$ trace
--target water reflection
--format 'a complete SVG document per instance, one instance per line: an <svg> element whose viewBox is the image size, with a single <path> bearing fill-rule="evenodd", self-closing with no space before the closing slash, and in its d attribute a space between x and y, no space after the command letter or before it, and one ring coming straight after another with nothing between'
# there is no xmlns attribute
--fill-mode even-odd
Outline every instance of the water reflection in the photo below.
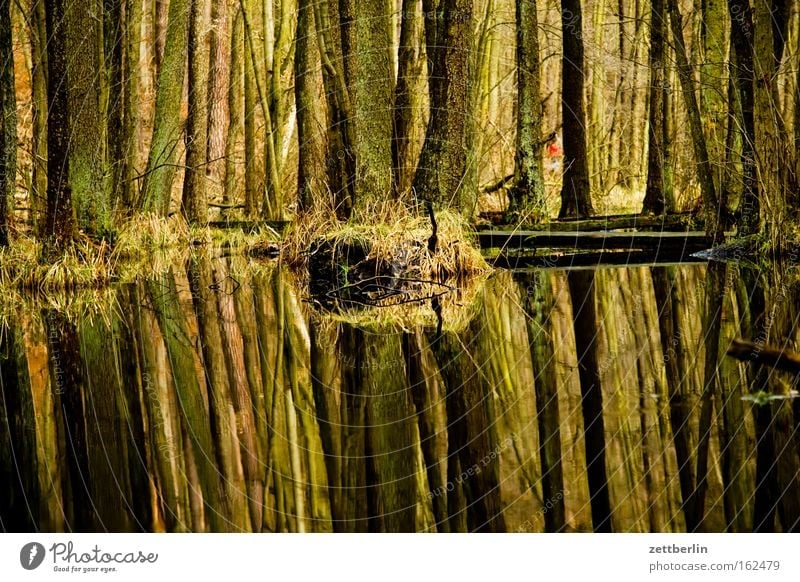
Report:
<svg viewBox="0 0 800 582"><path fill-rule="evenodd" d="M490 531L791 531L800 527L800 462L797 432L798 402L778 399L763 407L741 398L754 389L784 395L795 386L791 375L727 358L724 350L734 337L758 338L783 347L797 341L798 286L792 274L761 276L732 266L707 268L699 265L563 271L498 272L487 280L459 326L399 326L347 322L312 311L285 270L245 268L235 259L194 259L188 264L116 290L112 306L92 316L47 305L7 315L0 341L0 467L5 493L0 499L0 528L12 531Z"/></svg>

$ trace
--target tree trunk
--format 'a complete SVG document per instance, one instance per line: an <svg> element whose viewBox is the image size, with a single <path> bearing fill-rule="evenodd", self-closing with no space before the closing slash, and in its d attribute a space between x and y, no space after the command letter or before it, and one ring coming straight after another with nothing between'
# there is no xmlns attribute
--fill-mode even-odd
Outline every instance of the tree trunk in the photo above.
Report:
<svg viewBox="0 0 800 582"><path fill-rule="evenodd" d="M313 208L315 197L325 193L326 184L325 165L326 150L325 135L319 129L325 127L325 121L319 98L321 81L316 64L320 61L314 19L312 0L299 0L297 28L299 32L295 43L295 93L298 134L298 208L300 212L307 212Z"/></svg>
<svg viewBox="0 0 800 582"><path fill-rule="evenodd" d="M224 203L228 205L233 204L237 186L236 157L237 145L244 128L244 100L243 67L244 49L242 35L242 16L240 8L236 13L231 26L232 33L230 39L231 62L229 84L226 88L230 118L225 141Z"/></svg>
<svg viewBox="0 0 800 582"><path fill-rule="evenodd" d="M590 197L587 161L586 124L583 101L584 97L584 51L582 25L581 0L561 0L562 41L563 45L562 60L562 130L564 149L563 165L564 169L559 218L586 217L594 213Z"/></svg>
<svg viewBox="0 0 800 582"><path fill-rule="evenodd" d="M538 222L548 219L545 197L542 152L542 106L540 94L540 61L538 41L538 21L536 12L537 8L535 0L517 0L516 5L517 125L514 185L510 193L512 212L528 215L530 220Z"/></svg>
<svg viewBox="0 0 800 582"><path fill-rule="evenodd" d="M760 230L760 205L756 172L755 147L754 94L753 44L752 40L753 22L752 11L748 0L727 0L732 23L731 32L731 41L735 54L735 63L732 73L741 111L741 134L742 148L741 157L743 189L739 201L738 231L743 235L754 234ZM733 119L736 113L730 113Z"/></svg>
<svg viewBox="0 0 800 582"><path fill-rule="evenodd" d="M231 46L227 0L211 1L211 23L209 37L210 41L208 82L207 149L206 184L210 191L209 199L222 192L226 181L226 141L230 119L230 107L228 98L231 70Z"/></svg>
<svg viewBox="0 0 800 582"><path fill-rule="evenodd" d="M650 25L651 35L651 47L649 59L650 74L649 133L649 144L647 166L647 181L642 213L657 214L674 211L674 201L667 199L664 185L665 131L665 117L664 112L667 80L665 74L665 50L666 14L664 0L652 0Z"/></svg>
<svg viewBox="0 0 800 582"><path fill-rule="evenodd" d="M413 187L418 198L432 202L437 208L454 208L470 219L474 215L476 203L476 188L469 178L468 165L472 148L469 125L470 89L470 52L472 44L472 21L473 5L472 0L441 0L436 10L436 26L427 26L430 13L426 16L426 44L428 53L430 97L430 116L424 144L413 182Z"/></svg>
<svg viewBox="0 0 800 582"><path fill-rule="evenodd" d="M123 159L114 161L120 165L122 205L128 210L133 209L137 199L136 180L139 170L141 148L140 143L140 127L141 111L140 96L142 88L140 65L141 60L143 5L140 0L127 3L125 15L126 41L123 81L124 85L122 102L124 107L121 151Z"/></svg>
<svg viewBox="0 0 800 582"><path fill-rule="evenodd" d="M78 224L81 229L92 234L102 233L110 229L110 200L106 176L109 176L107 144L107 129L108 111L103 99L105 72L101 57L103 53L103 22L95 17L102 11L102 1L91 0L88 5L72 3L66 8L66 63L69 81L67 88L69 107L69 180L73 195Z"/></svg>
<svg viewBox="0 0 800 582"><path fill-rule="evenodd" d="M675 53L684 102L689 120L690 128L697 168L697 175L703 199L703 206L706 222L706 232L713 240L719 236L719 217L718 198L714 183L712 170L695 90L695 84L691 65L688 59L683 33L682 17L676 0L667 0L673 39L675 43Z"/></svg>
<svg viewBox="0 0 800 582"><path fill-rule="evenodd" d="M398 75L394 100L394 132L392 142L394 190L397 195L402 196L410 189L418 151L419 131L416 123L422 104L421 78L423 65L422 54L423 16L420 10L420 0L403 0L401 11L401 26L398 57Z"/></svg>
<svg viewBox="0 0 800 582"><path fill-rule="evenodd" d="M66 248L74 240L76 233L75 217L72 202L72 192L69 181L69 110L68 91L69 81L67 65L67 24L65 20L65 0L53 0L47 7L46 17L47 49L48 82L47 87L47 147L48 151L47 170L47 207L45 235L46 239L46 254L52 257Z"/></svg>
<svg viewBox="0 0 800 582"><path fill-rule="evenodd" d="M125 45L124 35L126 24L123 18L123 0L103 0L104 11L103 26L104 66L105 73L101 87L101 103L107 116L106 141L105 148L107 160L108 173L105 177L105 194L109 212L117 205L122 194L126 153L125 147L123 117L125 109L123 97L126 83L125 78L126 71L123 56Z"/></svg>
<svg viewBox="0 0 800 582"><path fill-rule="evenodd" d="M208 100L208 54L205 48L206 44L205 37L206 24L205 20L206 4L205 0L190 0L190 8L187 58L189 67L188 82L189 103L185 138L186 142L186 171L183 188L182 209L189 222L201 224L207 222L207 204L205 176L207 146Z"/></svg>
<svg viewBox="0 0 800 582"><path fill-rule="evenodd" d="M175 159L183 128L181 109L183 101L189 19L188 0L171 0L169 7L169 18L163 62L160 69L156 94L155 116L151 146L147 166L143 180L140 210L166 216L169 211L173 181L176 172Z"/></svg>
<svg viewBox="0 0 800 582"><path fill-rule="evenodd" d="M9 242L8 228L10 211L13 207L13 199L15 191L16 169L16 147L17 143L16 120L16 101L14 71L12 29L10 12L11 6L11 0L0 0L0 56L0 91L0 246L7 246Z"/></svg>
<svg viewBox="0 0 800 582"><path fill-rule="evenodd" d="M358 211L365 211L370 204L385 198L392 191L392 149L394 74L391 65L390 19L388 2L380 2L360 0L340 0L340 21L342 25L342 44L347 84L350 91L355 135L356 176L354 209Z"/></svg>

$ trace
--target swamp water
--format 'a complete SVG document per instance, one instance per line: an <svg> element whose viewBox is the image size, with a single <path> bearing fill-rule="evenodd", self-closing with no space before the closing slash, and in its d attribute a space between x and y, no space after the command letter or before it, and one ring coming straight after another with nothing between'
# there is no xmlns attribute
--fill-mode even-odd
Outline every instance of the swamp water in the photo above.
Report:
<svg viewBox="0 0 800 582"><path fill-rule="evenodd" d="M224 258L195 260L152 278L75 298L29 299L5 311L0 347L0 528L7 531L593 531L785 531L800 528L800 472L797 399L775 398L760 406L749 394L753 377L777 397L793 388L794 376L738 362L724 354L733 337L755 338L761 329L771 345L797 346L797 276L769 285L739 267L699 264L583 270L497 271L486 279L454 324L400 327L316 313L287 271Z"/></svg>

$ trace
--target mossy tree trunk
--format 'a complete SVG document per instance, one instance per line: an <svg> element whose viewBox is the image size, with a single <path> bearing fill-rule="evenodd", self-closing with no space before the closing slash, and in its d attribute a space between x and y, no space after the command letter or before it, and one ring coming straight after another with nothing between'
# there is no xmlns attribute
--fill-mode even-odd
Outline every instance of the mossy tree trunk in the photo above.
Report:
<svg viewBox="0 0 800 582"><path fill-rule="evenodd" d="M47 148L48 152L47 165L47 205L45 234L46 240L46 254L52 255L66 248L74 239L76 235L75 215L72 200L72 191L69 181L69 144L70 140L68 87L69 83L67 63L67 23L65 19L65 0L55 0L47 5L46 19L48 76L47 91Z"/></svg>
<svg viewBox="0 0 800 582"><path fill-rule="evenodd" d="M516 24L517 100L517 125L514 184L510 194L512 212L523 213L536 222L546 220L548 216L545 199L542 153L542 106L540 92L540 59L539 55L537 7L535 0L518 0L516 4Z"/></svg>
<svg viewBox="0 0 800 582"><path fill-rule="evenodd" d="M118 170L121 182L118 193L121 197L121 206L127 210L133 209L137 199L136 178L140 165L140 127L141 111L140 96L142 87L140 66L141 60L143 2L135 1L126 4L125 19L125 46L123 68L122 108L124 109L122 125L121 148L122 158L113 161L121 166Z"/></svg>
<svg viewBox="0 0 800 582"><path fill-rule="evenodd" d="M356 174L354 210L360 212L366 210L370 204L385 198L392 191L392 156L394 81L394 71L391 65L390 3L371 0L340 0L340 17L345 78L351 94L355 135Z"/></svg>
<svg viewBox="0 0 800 582"><path fill-rule="evenodd" d="M108 89L105 77L103 33L103 20L95 17L104 9L101 0L91 0L87 4L71 2L66 8L66 65L68 72L67 94L69 109L69 176L79 228L91 234L102 234L110 228L110 173L107 148L108 114L107 100L104 96ZM49 77L51 81L63 82L60 78Z"/></svg>
<svg viewBox="0 0 800 582"><path fill-rule="evenodd" d="M562 130L564 149L564 167L559 218L587 217L593 213L593 209L590 194L587 160L586 123L584 104L584 48L582 26L581 0L561 0L562 48Z"/></svg>
<svg viewBox="0 0 800 582"><path fill-rule="evenodd" d="M205 177L205 168L207 160L208 104L208 53L206 49L206 0L190 0L190 9L187 58L189 67L188 82L188 113L185 137L186 143L186 169L182 197L182 212L191 223L205 223L207 219L207 201Z"/></svg>
<svg viewBox="0 0 800 582"><path fill-rule="evenodd" d="M0 246L5 246L9 244L8 231L9 213L13 206L13 198L15 190L16 166L16 100L14 74L12 28L10 11L11 7L11 0L0 0L0 56L0 87Z"/></svg>
<svg viewBox="0 0 800 582"><path fill-rule="evenodd" d="M418 154L419 130L416 123L422 106L423 90L422 70L424 62L422 57L423 27L423 18L420 0L402 0L401 25L398 56L398 75L394 98L394 130L392 145L394 191L402 197L410 188Z"/></svg>
<svg viewBox="0 0 800 582"><path fill-rule="evenodd" d="M156 94L155 116L152 139L148 161L142 183L139 207L140 211L156 213L161 216L167 216L170 206L172 187L176 171L176 156L183 130L181 109L183 101L189 21L189 0L171 0L169 4L168 22L163 61L159 70Z"/></svg>
<svg viewBox="0 0 800 582"><path fill-rule="evenodd" d="M327 154L325 135L321 129L325 127L324 111L318 97L322 82L316 65L319 61L319 54L312 0L299 0L298 13L297 36L295 44L295 91L298 141L298 189L297 193L298 207L301 212L307 212L313 208L315 197L325 193L326 182L325 167L325 158Z"/></svg>
<svg viewBox="0 0 800 582"><path fill-rule="evenodd" d="M467 217L473 217L476 204L476 188L470 179L469 164L472 151L472 133L469 127L471 96L470 52L472 45L472 24L473 0L441 0L435 8L435 21L426 6L426 45L428 53L428 67L430 98L430 116L425 139L413 182L413 187L419 199L430 201L438 208L454 208Z"/></svg>

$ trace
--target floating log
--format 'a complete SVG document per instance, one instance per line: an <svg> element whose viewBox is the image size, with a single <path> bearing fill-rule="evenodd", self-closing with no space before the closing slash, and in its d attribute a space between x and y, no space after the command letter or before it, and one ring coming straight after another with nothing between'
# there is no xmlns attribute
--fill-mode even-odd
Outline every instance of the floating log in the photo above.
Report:
<svg viewBox="0 0 800 582"><path fill-rule="evenodd" d="M697 217L691 213L683 213L659 216L643 215L617 215L599 216L588 219L564 219L536 225L524 225L525 230L566 232L581 231L597 231L621 229L656 229L660 231L686 231L693 225L697 225ZM506 219L506 214L502 212L481 213L481 217L489 221L494 225L502 226ZM492 226L487 229L496 228Z"/></svg>
<svg viewBox="0 0 800 582"><path fill-rule="evenodd" d="M607 250L640 250L659 251L663 249L679 250L683 253L690 254L708 248L708 240L705 232L599 232L587 231L565 232L541 231L510 231L490 230L477 233L479 245L484 249L498 248L504 251L528 251L538 249Z"/></svg>
<svg viewBox="0 0 800 582"><path fill-rule="evenodd" d="M787 350L783 350L773 347L761 345L741 339L734 339L726 353L739 360L746 361L752 361L758 364L767 366L796 374L800 374L800 354Z"/></svg>

